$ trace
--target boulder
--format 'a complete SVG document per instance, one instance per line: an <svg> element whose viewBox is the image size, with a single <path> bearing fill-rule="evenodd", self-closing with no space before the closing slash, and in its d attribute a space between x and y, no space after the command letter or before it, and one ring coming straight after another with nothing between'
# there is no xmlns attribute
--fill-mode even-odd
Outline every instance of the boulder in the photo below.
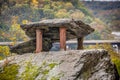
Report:
<svg viewBox="0 0 120 80"><path fill-rule="evenodd" d="M20 69L20 73L22 72L24 68L22 67L25 66L21 63L23 63L30 60L31 62L32 63L37 65L38 66L42 66L40 65L44 62L42 61L46 61L46 63L53 63L51 62L59 63L59 65L57 65L49 72L47 76L49 77L49 76L61 73L64 75L60 77L60 80L119 80L119 76L117 71L115 65L111 62L110 57L107 51L105 50L100 49L98 50L75 50L67 51L51 52L42 52L38 54L32 54L32 53L20 55L15 56L15 60L10 63L16 63L20 65L22 69ZM39 79L41 75L38 75L36 78L36 80L38 80ZM47 80L49 80L48 78Z"/></svg>
<svg viewBox="0 0 120 80"><path fill-rule="evenodd" d="M21 43L11 47L11 52L19 54L22 54L31 52L35 52L36 43L36 39L32 39L26 42ZM44 38L43 41L43 50L46 51L50 51L48 50L52 47L52 43L50 39L48 38Z"/></svg>

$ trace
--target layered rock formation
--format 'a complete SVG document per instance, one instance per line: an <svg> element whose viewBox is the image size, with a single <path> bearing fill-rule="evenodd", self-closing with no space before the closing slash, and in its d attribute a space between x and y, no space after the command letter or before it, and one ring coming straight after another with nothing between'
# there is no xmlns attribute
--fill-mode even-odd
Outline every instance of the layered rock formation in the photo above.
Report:
<svg viewBox="0 0 120 80"><path fill-rule="evenodd" d="M15 60L11 63L18 63L21 67L20 72L22 72L24 68L22 67L25 66L21 63L23 63L30 60L34 64L35 62L37 66L40 66L45 60L48 63L53 63L51 62L59 63L59 65L57 65L48 73L48 77L52 74L53 75L60 73L61 73L64 75L60 77L60 80L119 80L119 76L117 72L116 67L111 63L110 56L109 56L107 51L103 50L77 50L75 51L67 51L51 52L43 52L39 54L27 54L19 55L15 56ZM39 79L41 75L40 75L36 77L36 80L38 80ZM48 80L50 79L46 79Z"/></svg>
<svg viewBox="0 0 120 80"><path fill-rule="evenodd" d="M30 40L26 42L15 46L11 48L11 52L14 52L20 54L31 52L34 52L35 51L36 39L36 29L41 29L43 33L43 51L49 51L52 46L52 43L59 41L60 38L59 33L59 28L62 27L66 27L67 31L66 32L66 36L67 40L77 38L83 37L89 34L95 30L88 25L84 23L80 20L66 19L47 19L49 20L44 20L37 22L28 23L28 24L21 25L21 27L25 32L28 37L30 37Z"/></svg>

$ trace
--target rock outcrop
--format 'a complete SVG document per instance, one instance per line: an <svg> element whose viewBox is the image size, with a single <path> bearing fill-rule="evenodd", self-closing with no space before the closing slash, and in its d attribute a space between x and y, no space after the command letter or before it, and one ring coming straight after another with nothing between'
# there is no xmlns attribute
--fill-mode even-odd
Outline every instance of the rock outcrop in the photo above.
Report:
<svg viewBox="0 0 120 80"><path fill-rule="evenodd" d="M11 52L17 53L20 54L31 52L35 51L36 43L35 44L36 38L36 29L41 29L43 33L43 51L49 51L51 48L52 43L59 41L60 38L59 33L59 28L64 26L64 28L65 26L67 30L66 32L66 36L67 40L77 38L83 37L93 32L95 30L88 25L84 23L80 20L66 19L49 19L47 20L43 20L38 22L34 22L26 24L21 25L21 27L25 32L26 34L30 39L31 40L24 43L17 45L11 48Z"/></svg>
<svg viewBox="0 0 120 80"><path fill-rule="evenodd" d="M21 43L14 46L12 46L10 51L14 53L22 54L27 53L31 53L35 51L36 43L36 39L32 39L26 42ZM49 51L51 49L52 45L52 41L48 38L44 38L43 41L43 51Z"/></svg>
<svg viewBox="0 0 120 80"><path fill-rule="evenodd" d="M50 62L48 63L55 62L60 64L55 66L51 71L53 76L55 74L61 73L64 75L60 77L60 80L119 80L119 76L117 72L116 67L111 63L110 56L109 56L107 51L103 50L99 49L101 50L84 50L68 51L51 52L42 52L38 54L31 54L33 53L20 55L15 56L15 60L11 63L17 63L21 66L25 66L21 63L30 60L31 60L32 63L36 63L37 66L39 66L41 65L43 61ZM37 76L37 78L36 80L39 78ZM51 73L47 74L50 75Z"/></svg>

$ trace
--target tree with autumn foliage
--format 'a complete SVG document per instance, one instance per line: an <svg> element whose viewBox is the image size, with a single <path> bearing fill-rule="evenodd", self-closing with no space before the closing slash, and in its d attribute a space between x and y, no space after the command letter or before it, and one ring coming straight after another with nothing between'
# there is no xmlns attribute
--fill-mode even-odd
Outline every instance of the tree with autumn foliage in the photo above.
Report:
<svg viewBox="0 0 120 80"><path fill-rule="evenodd" d="M23 0L25 1L17 0L8 0L6 1L0 1L1 6L0 6L2 11L0 13L0 25L1 23L0 27L4 25L9 29L5 31L3 31L3 27L0 31L1 35L0 37L0 41L13 41L17 40L17 41L21 40L25 40L25 33L20 29L20 24L22 24L22 22L26 20L26 21L31 22L39 21L43 19L63 18L68 18L79 19L88 24L92 27L96 29L96 32L92 34L92 37L90 37L91 35L85 39L94 39L98 37L100 38L98 39L104 39L104 36L101 35L106 35L106 38L109 39L114 38L110 36L109 36L111 32L107 27L100 19L96 18L92 15L91 11L90 11L85 7L83 3L78 0L70 0L72 1L66 0ZM22 36L24 35L24 37L19 37L15 38L15 36Z"/></svg>

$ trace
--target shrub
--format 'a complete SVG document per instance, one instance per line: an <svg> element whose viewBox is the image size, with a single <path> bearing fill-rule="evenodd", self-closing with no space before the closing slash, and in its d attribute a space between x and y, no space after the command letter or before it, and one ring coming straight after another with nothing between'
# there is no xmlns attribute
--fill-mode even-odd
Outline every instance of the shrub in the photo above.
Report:
<svg viewBox="0 0 120 80"><path fill-rule="evenodd" d="M10 55L10 50L8 46L0 46L0 60L5 58Z"/></svg>
<svg viewBox="0 0 120 80"><path fill-rule="evenodd" d="M17 64L11 64L6 66L5 66L1 72L0 73L0 80L17 80L17 76L19 67Z"/></svg>
<svg viewBox="0 0 120 80"><path fill-rule="evenodd" d="M120 76L120 59L116 58L112 58L113 63L116 65L117 69L117 70Z"/></svg>

